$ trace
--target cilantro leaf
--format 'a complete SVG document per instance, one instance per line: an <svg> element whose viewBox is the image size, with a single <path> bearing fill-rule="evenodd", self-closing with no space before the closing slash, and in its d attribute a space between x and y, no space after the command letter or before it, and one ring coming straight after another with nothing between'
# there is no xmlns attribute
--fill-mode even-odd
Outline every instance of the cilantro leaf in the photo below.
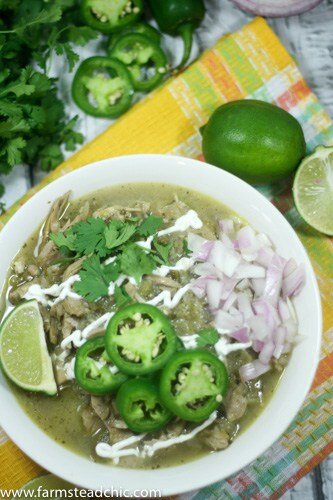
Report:
<svg viewBox="0 0 333 500"><path fill-rule="evenodd" d="M107 253L106 243L104 234L106 227L106 223L100 218L89 218L85 221L79 222L72 227L73 231L76 235L75 244L75 249L78 253L86 255L96 253L100 257L105 257Z"/></svg>
<svg viewBox="0 0 333 500"><path fill-rule="evenodd" d="M219 338L219 334L215 328L208 328L202 330L198 332L197 346L200 347L204 347L208 345L215 345Z"/></svg>
<svg viewBox="0 0 333 500"><path fill-rule="evenodd" d="M89 41L95 39L99 36L98 32L87 26L70 26L69 29L68 36L68 40L72 43L77 45L82 46L86 45Z"/></svg>
<svg viewBox="0 0 333 500"><path fill-rule="evenodd" d="M183 242L183 250L185 255L188 256L192 254L192 252L189 248L188 246L188 242L187 239L184 239Z"/></svg>
<svg viewBox="0 0 333 500"><path fill-rule="evenodd" d="M130 239L136 230L136 226L133 224L116 220L112 220L108 225L105 230L104 234L106 242L106 247L109 249L115 248L123 244Z"/></svg>
<svg viewBox="0 0 333 500"><path fill-rule="evenodd" d="M160 262L166 265L170 265L169 256L170 249L172 248L172 242L170 242L164 245L159 243L157 238L156 236L153 240L153 244L161 259L158 259L162 261Z"/></svg>
<svg viewBox="0 0 333 500"><path fill-rule="evenodd" d="M150 215L138 226L137 231L137 233L141 236L146 237L151 236L155 234L158 228L160 228L163 223L163 218L152 215Z"/></svg>
<svg viewBox="0 0 333 500"><path fill-rule="evenodd" d="M137 283L139 283L143 275L150 274L156 267L156 263L152 257L152 256L147 254L144 250L134 243L130 243L125 246L119 258L121 271L125 274L134 277Z"/></svg>
<svg viewBox="0 0 333 500"><path fill-rule="evenodd" d="M58 248L66 247L67 249L71 251L75 251L76 250L75 243L76 239L76 235L74 234L72 229L69 230L64 232L55 233L51 233L50 235L50 239L55 243Z"/></svg>
<svg viewBox="0 0 333 500"><path fill-rule="evenodd" d="M119 287L117 284L115 287L114 295L115 303L117 307L118 308L122 307L128 304L132 301L131 297L128 294L123 286Z"/></svg>
<svg viewBox="0 0 333 500"><path fill-rule="evenodd" d="M85 260L79 273L80 281L75 282L73 286L74 290L88 301L91 302L108 295L108 290L110 282L114 280L117 275L119 276L118 266L114 263L106 266L102 265L98 256L94 255Z"/></svg>

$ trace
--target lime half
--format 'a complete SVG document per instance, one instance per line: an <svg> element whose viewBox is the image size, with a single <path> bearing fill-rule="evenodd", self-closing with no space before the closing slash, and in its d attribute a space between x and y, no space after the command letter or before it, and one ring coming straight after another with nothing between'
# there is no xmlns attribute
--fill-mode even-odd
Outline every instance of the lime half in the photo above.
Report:
<svg viewBox="0 0 333 500"><path fill-rule="evenodd" d="M294 180L293 189L295 204L300 214L308 224L319 231L328 235L333 235L333 147L328 147L318 146L313 154L304 159L298 169Z"/></svg>
<svg viewBox="0 0 333 500"><path fill-rule="evenodd" d="M50 395L57 394L57 388L54 376L51 359L48 352L45 337L42 318L39 309L37 301L32 300L23 303L16 307L5 319L0 328L0 361L3 368L8 377L17 385L26 390L38 392L43 392Z"/></svg>

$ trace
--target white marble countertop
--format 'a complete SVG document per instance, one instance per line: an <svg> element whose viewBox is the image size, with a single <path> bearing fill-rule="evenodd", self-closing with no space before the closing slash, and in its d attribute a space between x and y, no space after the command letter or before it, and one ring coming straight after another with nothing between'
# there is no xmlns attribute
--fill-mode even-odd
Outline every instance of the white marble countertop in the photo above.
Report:
<svg viewBox="0 0 333 500"><path fill-rule="evenodd" d="M287 48L295 57L304 76L321 101L326 107L331 117L333 116L333 0L323 0L321 4L311 11L302 15L283 19L268 19L271 26L280 37ZM193 56L197 54L199 50L210 46L222 35L227 32L236 30L253 17L243 12L234 6L231 0L205 0L208 13L202 26L198 31L197 43L193 52ZM333 500L333 457L330 457L304 478L291 490L283 496L283 500ZM28 188L39 179L41 176L20 165L10 175L2 179L6 186L5 202L8 206L25 193ZM88 141L108 126L110 122L103 120L97 120L79 113L79 127ZM61 79L60 84L60 89L71 110L71 114L77 114L78 110L68 101L68 81ZM181 47L180 41L166 37L165 41L167 49L171 53L178 54ZM60 61L54 61L54 72L62 74ZM89 47L83 55L89 53Z"/></svg>

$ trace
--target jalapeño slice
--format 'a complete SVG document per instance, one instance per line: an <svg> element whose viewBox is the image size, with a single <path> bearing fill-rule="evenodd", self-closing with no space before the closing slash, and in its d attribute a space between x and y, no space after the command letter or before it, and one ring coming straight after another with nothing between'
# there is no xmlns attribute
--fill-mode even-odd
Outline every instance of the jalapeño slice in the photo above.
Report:
<svg viewBox="0 0 333 500"><path fill-rule="evenodd" d="M105 342L107 353L117 367L123 372L132 375L137 375L151 373L161 369L170 358L177 348L177 337L169 320L158 308L148 304L136 303L125 307L116 313L109 322L106 331Z"/></svg>
<svg viewBox="0 0 333 500"><path fill-rule="evenodd" d="M159 45L155 41L143 34L137 33L130 33L121 36L116 40L109 52L110 56L120 61L127 66L131 75L134 89L140 91L149 91L156 87L162 80L167 70L167 59L165 54Z"/></svg>
<svg viewBox="0 0 333 500"><path fill-rule="evenodd" d="M116 399L117 408L122 418L130 429L135 432L151 432L156 431L165 426L172 416L171 412L165 407L161 401L156 385L152 381L145 379L132 379L123 384L119 390Z"/></svg>
<svg viewBox="0 0 333 500"><path fill-rule="evenodd" d="M91 339L84 343L78 350L76 354L74 369L76 382L85 390L90 393L96 395L103 395L111 393L117 390L122 383L127 380L127 376L120 372L114 373L110 372L111 365L106 361L104 337L100 336Z"/></svg>
<svg viewBox="0 0 333 500"><path fill-rule="evenodd" d="M201 349L185 350L177 352L170 360L163 369L160 380L160 394L162 401L166 407L176 415L185 420L190 421L199 422L207 419L212 412L217 408L226 392L228 387L228 375L225 365L215 356L209 352Z"/></svg>
<svg viewBox="0 0 333 500"><path fill-rule="evenodd" d="M86 113L96 117L113 118L119 116L123 113L130 107L133 96L133 88L130 75L125 65L117 60L102 56L95 56L87 59L81 63L74 77L72 85L72 96L77 105Z"/></svg>
<svg viewBox="0 0 333 500"><path fill-rule="evenodd" d="M81 10L82 16L86 24L94 29L104 33L111 33L119 31L137 21L141 15L143 10L143 0L82 0L81 5Z"/></svg>

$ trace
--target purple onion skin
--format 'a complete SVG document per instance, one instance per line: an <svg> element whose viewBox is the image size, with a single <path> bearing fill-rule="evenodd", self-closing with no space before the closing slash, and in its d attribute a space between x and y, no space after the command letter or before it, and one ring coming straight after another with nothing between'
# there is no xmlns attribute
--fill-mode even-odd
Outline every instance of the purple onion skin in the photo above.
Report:
<svg viewBox="0 0 333 500"><path fill-rule="evenodd" d="M249 13L269 17L287 17L296 15L310 10L317 6L323 0L300 0L299 2L295 2L295 5L289 7L284 4L279 6L273 1L276 4L269 7L261 4L260 0L256 1L246 0L232 0L236 5L243 10Z"/></svg>

